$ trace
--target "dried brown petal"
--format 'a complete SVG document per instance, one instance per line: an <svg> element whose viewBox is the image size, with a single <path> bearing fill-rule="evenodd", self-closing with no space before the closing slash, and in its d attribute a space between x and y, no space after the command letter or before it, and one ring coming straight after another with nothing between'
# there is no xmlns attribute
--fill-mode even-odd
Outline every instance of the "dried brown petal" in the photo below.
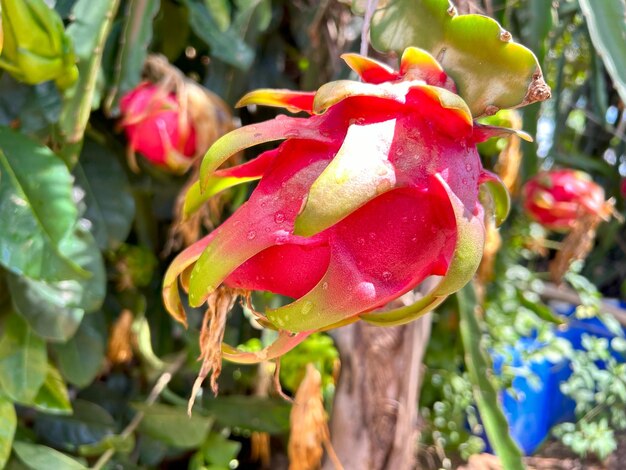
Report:
<svg viewBox="0 0 626 470"><path fill-rule="evenodd" d="M250 457L252 461L260 462L263 468L269 468L271 456L270 438L269 434L264 432L252 432L251 437L251 446Z"/></svg>
<svg viewBox="0 0 626 470"><path fill-rule="evenodd" d="M222 286L221 286L210 295L207 301L207 310L203 319L200 335L200 355L198 359L202 361L202 366L193 386L191 396L188 403L188 413L190 416L197 394L201 387L204 380L211 371L210 383L213 393L217 395L218 391L217 380L221 372L222 364L222 354L221 347L223 340L227 316L239 295L238 291Z"/></svg>
<svg viewBox="0 0 626 470"><path fill-rule="evenodd" d="M562 243L561 248L549 265L549 270L551 278L556 284L560 283L564 275L573 261L585 259L592 249L598 225L602 222L602 218L596 214L589 213L582 216L577 220L569 233Z"/></svg>
<svg viewBox="0 0 626 470"><path fill-rule="evenodd" d="M129 309L123 309L111 329L108 342L107 355L108 360L113 364L120 364L128 362L133 359L132 338L132 332L133 314Z"/></svg>
<svg viewBox="0 0 626 470"><path fill-rule="evenodd" d="M328 424L328 418L323 404L321 374L310 362L307 367L305 376L297 390L290 417L291 429L288 450L290 463L289 470L310 470L319 468L322 460L324 447L326 447L330 458L337 469L343 468L337 458L331 445Z"/></svg>

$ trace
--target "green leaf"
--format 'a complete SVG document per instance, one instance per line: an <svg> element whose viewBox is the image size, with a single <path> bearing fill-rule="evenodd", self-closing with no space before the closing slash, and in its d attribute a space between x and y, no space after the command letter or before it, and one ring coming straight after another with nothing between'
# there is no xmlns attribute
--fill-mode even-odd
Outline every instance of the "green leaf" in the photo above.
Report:
<svg viewBox="0 0 626 470"><path fill-rule="evenodd" d="M4 333L0 340L0 384L4 392L15 401L26 403L31 403L45 380L48 368L45 342L34 333L20 316L14 313L7 317L4 327Z"/></svg>
<svg viewBox="0 0 626 470"><path fill-rule="evenodd" d="M143 65L148 54L148 49L153 33L153 20L159 10L160 0L131 0L127 3L124 18L123 28L118 48L115 69L115 78L108 95L105 106L108 112L118 113L119 100L124 94L132 89L140 82Z"/></svg>
<svg viewBox="0 0 626 470"><path fill-rule="evenodd" d="M532 311L540 318L550 323L557 325L561 325L565 323L564 319L554 313L554 311L543 303L540 298L535 292L517 290L517 296L521 305Z"/></svg>
<svg viewBox="0 0 626 470"><path fill-rule="evenodd" d="M283 400L272 399L250 396L228 396L206 400L203 404L210 414L215 417L219 424L229 427L237 427L251 431L266 432L272 434L280 434L289 430L289 418L291 405Z"/></svg>
<svg viewBox="0 0 626 470"><path fill-rule="evenodd" d="M0 423L3 423L0 427L0 468L4 468L11 454L11 449L17 425L17 418L14 406L11 400L4 396L0 395Z"/></svg>
<svg viewBox="0 0 626 470"><path fill-rule="evenodd" d="M21 132L30 135L42 134L47 136L52 130L58 120L61 104L60 94L53 82L47 82L34 86L29 86L15 80L8 74L3 74L0 80L0 125L9 126L18 120Z"/></svg>
<svg viewBox="0 0 626 470"><path fill-rule="evenodd" d="M66 416L55 416L44 414L38 414L35 423L35 432L48 444L61 449L74 452L81 445L98 443L105 438L114 434L116 427L115 421L105 409L93 403L78 399L73 402L73 414Z"/></svg>
<svg viewBox="0 0 626 470"><path fill-rule="evenodd" d="M371 30L371 40L374 47L381 51L394 51L401 53L409 45L427 50L436 58L446 72L455 82L459 94L468 104L474 116L493 114L500 109L522 106L549 98L549 89L543 80L540 67L536 58L530 50L509 40L510 34L504 31L495 20L481 15L456 15L455 10L449 10L449 0L391 0L373 14Z"/></svg>
<svg viewBox="0 0 626 470"><path fill-rule="evenodd" d="M34 470L54 470L58 469L69 470L87 470L85 466L76 460L68 456L49 447L18 441L13 443L13 449L19 458L25 465Z"/></svg>
<svg viewBox="0 0 626 470"><path fill-rule="evenodd" d="M41 281L33 281L28 278L7 273L7 282L11 291L11 296L15 310L26 320L31 328L41 337L53 341L65 341L74 335L84 315L84 309L76 307L76 300L80 295L81 286L79 282L71 280L54 283L48 283Z"/></svg>
<svg viewBox="0 0 626 470"><path fill-rule="evenodd" d="M90 384L100 371L104 358L106 344L105 327L101 312L97 312L85 317L75 335L65 344L57 344L52 346L56 356L58 366L64 378L69 382L80 387Z"/></svg>
<svg viewBox="0 0 626 470"><path fill-rule="evenodd" d="M475 315L475 308L477 304L474 288L471 282L457 293L460 317L460 330L464 353L465 363L469 378L473 386L474 396L488 438L496 454L500 458L503 468L510 470L524 469L521 452L509 434L509 426L500 406L496 390L489 377L492 373L489 358L481 346L481 331Z"/></svg>
<svg viewBox="0 0 626 470"><path fill-rule="evenodd" d="M119 435L110 435L93 444L87 444L79 446L78 451L79 454L87 457L100 455L110 449L120 453L130 453L135 447L135 439L133 433L127 437Z"/></svg>
<svg viewBox="0 0 626 470"><path fill-rule="evenodd" d="M49 149L10 129L0 127L0 172L2 176L0 183L0 226L4 227L0 232L0 263L13 273L25 275L34 279L54 281L88 275L83 269L61 252L59 245L73 228L77 218L77 209L72 197L72 177L62 161Z"/></svg>
<svg viewBox="0 0 626 470"><path fill-rule="evenodd" d="M46 378L42 386L37 393L32 404L34 408L45 413L56 414L68 414L72 413L72 407L70 403L67 387L59 371L53 366L49 364Z"/></svg>
<svg viewBox="0 0 626 470"><path fill-rule="evenodd" d="M77 185L85 191L85 201L87 208L84 217L92 223L91 232L94 236L101 250L116 249L127 237L131 228L135 213L135 203L131 191L127 176L115 155L107 149L91 140L87 139L82 152L80 162L74 169Z"/></svg>
<svg viewBox="0 0 626 470"><path fill-rule="evenodd" d="M236 458L241 448L241 443L227 439L222 435L218 433L213 432L209 434L201 449L206 463L228 468L231 461Z"/></svg>
<svg viewBox="0 0 626 470"><path fill-rule="evenodd" d="M185 408L183 408L159 404L149 405L138 403L132 405L139 412L144 412L144 417L140 425L140 430L153 438L175 447L184 448L196 448L200 446L205 439L212 425L213 421L210 417L202 416L196 413L189 417Z"/></svg>
<svg viewBox="0 0 626 470"><path fill-rule="evenodd" d="M599 1L579 0L580 7L587 22L587 26L594 46L601 57L607 70L613 81L615 88L618 92L623 102L626 102L626 49L625 45L626 39L626 3L622 0L605 0Z"/></svg>
<svg viewBox="0 0 626 470"><path fill-rule="evenodd" d="M207 44L211 47L211 56L219 59L242 70L246 70L250 68L254 59L254 52L232 28L224 32L220 32L219 28L217 23L201 0L183 0L190 12L189 18L191 27L195 34Z"/></svg>
<svg viewBox="0 0 626 470"><path fill-rule="evenodd" d="M12 298L16 311L23 316L38 335L51 341L65 341L74 335L85 313L93 312L101 307L106 291L106 273L101 254L91 234L78 226L75 233L62 242L61 252L92 275L87 279L68 279L53 283L32 280L28 278L9 274L7 280L12 293Z"/></svg>
<svg viewBox="0 0 626 470"><path fill-rule="evenodd" d="M225 32L229 28L231 21L231 5L229 0L203 0L206 6L212 17L216 23L220 32Z"/></svg>

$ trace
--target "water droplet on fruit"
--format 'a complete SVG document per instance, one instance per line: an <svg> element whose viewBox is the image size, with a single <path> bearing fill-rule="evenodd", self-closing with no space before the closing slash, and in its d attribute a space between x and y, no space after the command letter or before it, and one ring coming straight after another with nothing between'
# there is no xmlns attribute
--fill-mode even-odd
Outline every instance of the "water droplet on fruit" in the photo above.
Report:
<svg viewBox="0 0 626 470"><path fill-rule="evenodd" d="M468 180L464 178L462 180L462 184L465 185L469 184L468 183Z"/></svg>
<svg viewBox="0 0 626 470"><path fill-rule="evenodd" d="M357 240L358 244L363 245L365 244L365 239L361 237L357 238Z"/></svg>
<svg viewBox="0 0 626 470"><path fill-rule="evenodd" d="M313 302L309 301L305 301L303 304L302 308L301 313L306 316L307 315L313 310L314 306Z"/></svg>
<svg viewBox="0 0 626 470"><path fill-rule="evenodd" d="M285 215L281 212L277 212L274 216L274 221L278 224L282 224L285 220Z"/></svg>
<svg viewBox="0 0 626 470"><path fill-rule="evenodd" d="M322 287L323 290L327 290L329 285L328 286L328 282L323 282Z"/></svg>
<svg viewBox="0 0 626 470"><path fill-rule="evenodd" d="M382 274L382 276L383 280L388 281L391 279L392 275L392 273L388 271L384 271Z"/></svg>
<svg viewBox="0 0 626 470"><path fill-rule="evenodd" d="M256 232L254 230L250 230L247 234L247 239L249 240L253 240L256 236Z"/></svg>
<svg viewBox="0 0 626 470"><path fill-rule="evenodd" d="M472 165L469 163L467 163L465 167L468 172L470 172L472 169Z"/></svg>

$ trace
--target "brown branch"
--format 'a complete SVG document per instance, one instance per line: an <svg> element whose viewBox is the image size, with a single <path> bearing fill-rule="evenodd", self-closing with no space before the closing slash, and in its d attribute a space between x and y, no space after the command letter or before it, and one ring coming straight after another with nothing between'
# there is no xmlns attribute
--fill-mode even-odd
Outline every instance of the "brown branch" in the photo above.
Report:
<svg viewBox="0 0 626 470"><path fill-rule="evenodd" d="M153 405L172 379L174 375L182 366L186 358L187 354L183 351L175 360L161 375L157 380L146 400L145 404L149 406ZM133 418L125 428L120 435L124 439L128 438L137 428L143 419L145 415L144 411L140 411L135 414ZM103 453L91 469L93 470L101 470L116 453L116 449L112 448Z"/></svg>
<svg viewBox="0 0 626 470"><path fill-rule="evenodd" d="M573 290L565 287L558 287L553 284L548 283L544 285L542 292L537 292L543 299L560 301L578 305L582 304L579 294ZM602 301L601 304L602 311L612 315L618 320L621 325L626 326L626 310L606 302Z"/></svg>

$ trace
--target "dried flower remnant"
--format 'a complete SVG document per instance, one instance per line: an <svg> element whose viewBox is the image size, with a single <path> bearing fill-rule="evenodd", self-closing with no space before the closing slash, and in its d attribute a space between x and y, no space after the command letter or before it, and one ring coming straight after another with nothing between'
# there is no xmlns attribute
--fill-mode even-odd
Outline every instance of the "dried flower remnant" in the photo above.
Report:
<svg viewBox="0 0 626 470"><path fill-rule="evenodd" d="M290 462L289 470L313 470L319 468L322 460L324 447L326 449L337 470L343 468L332 448L330 441L330 434L328 426L328 417L324 407L322 395L322 381L321 374L310 362L306 368L306 373L296 393L290 416L290 434L288 452Z"/></svg>

